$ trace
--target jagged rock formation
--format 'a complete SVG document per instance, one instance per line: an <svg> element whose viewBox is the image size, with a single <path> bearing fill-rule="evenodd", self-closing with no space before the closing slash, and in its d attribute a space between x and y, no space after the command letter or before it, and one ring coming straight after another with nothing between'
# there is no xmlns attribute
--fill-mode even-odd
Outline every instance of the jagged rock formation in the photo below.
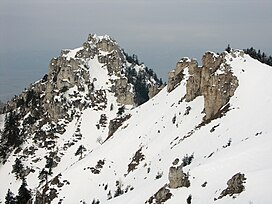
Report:
<svg viewBox="0 0 272 204"><path fill-rule="evenodd" d="M159 90L151 87L159 87L161 83L154 73L149 70L144 64L138 64L132 60L129 63L130 56L123 51L112 37L106 36L97 36L94 34L89 34L87 42L83 43L82 47L72 50L62 50L60 56L51 60L48 69L48 73L40 80L33 84L21 94L12 99L3 109L3 113L20 108L22 117L29 112L28 119L25 123L27 127L21 132L29 134L35 133L35 138L40 140L49 135L52 140L55 138L54 133L63 133L65 124L60 125L55 122L64 119L65 123L71 122L74 117L79 117L83 110L90 107L97 110L105 110L109 104L107 100L111 92L116 98L116 102L121 105L129 105L136 106L144 102L157 93ZM48 121L51 131L43 134L42 128ZM35 125L29 128L29 121L37 121ZM109 130L111 135L111 133L112 125ZM38 119L43 118L43 120Z"/></svg>
<svg viewBox="0 0 272 204"><path fill-rule="evenodd" d="M87 107L87 103L94 88L94 84L97 79L92 77L92 73L89 72L90 66L89 61L94 59L97 57L98 62L102 64L107 71L112 83L111 91L114 92L118 103L128 105L138 105L135 90L135 80L128 80L127 69L134 70L135 75L133 77L137 78L137 72L135 68L137 64L128 63L126 57L128 56L118 45L115 40L108 36L99 37L94 34L90 34L88 38L87 42L83 43L83 47L73 50L62 50L61 54L58 58L53 58L50 63L48 69L48 73L41 81L37 82L30 87L34 92L42 94L42 100L45 105L46 112L50 115L51 119L56 120L66 117L69 119L72 113L68 114L68 109L73 107L78 108L81 110ZM148 70L144 65L140 65L141 70L137 71L146 78L144 81L146 88L147 87L149 97L153 96L159 91L160 83L157 78L148 82L151 76L144 70ZM13 99L14 102L9 102L6 110L15 109L18 99L26 99L26 92L23 92L21 95ZM67 90L75 87L72 93L67 94Z"/></svg>
<svg viewBox="0 0 272 204"><path fill-rule="evenodd" d="M186 101L188 102L194 100L198 96L204 96L204 101L206 117L204 118L207 120L214 118L220 109L227 104L231 96L233 96L235 91L238 86L238 81L237 77L233 74L229 65L225 63L225 58L226 54L225 52L217 56L215 53L208 52L203 55L202 62L203 66L199 68L196 60L187 58L182 58L177 64L175 70L169 72L168 84L167 89L170 93L182 80L186 80ZM239 55L243 55L242 50ZM236 56L233 54L234 58Z"/></svg>

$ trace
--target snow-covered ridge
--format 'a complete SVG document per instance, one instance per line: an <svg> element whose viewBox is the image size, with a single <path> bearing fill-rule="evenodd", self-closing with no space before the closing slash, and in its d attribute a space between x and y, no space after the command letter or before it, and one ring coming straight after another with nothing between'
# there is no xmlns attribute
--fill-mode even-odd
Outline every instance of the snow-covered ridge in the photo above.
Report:
<svg viewBox="0 0 272 204"><path fill-rule="evenodd" d="M124 89L134 93L136 84L131 83L146 70L143 65L134 64L123 55L114 62L119 51L105 43L99 45L95 44L104 41L102 37L93 37L88 39L89 48L85 43L81 48L61 54L63 55L51 61L47 80L42 80L43 84L37 83L43 92L28 102L28 106L20 105L12 110L25 116L19 122L23 128L26 124L25 120L31 121L29 116L36 117L35 107L39 107L44 111L43 102L46 97L46 104L68 104L64 109L70 116L51 121L49 116L45 114L28 126L30 131L20 149L12 152L0 168L0 200L4 201L8 188L16 195L21 183L22 174L26 179L28 188L32 190L32 198L38 203L97 203L158 203L269 203L272 199L268 187L272 179L271 150L271 136L272 129L270 123L272 112L270 105L272 97L270 93L272 71L271 67L264 65L239 51L225 52L219 55L208 52L203 57L203 67L198 67L197 61L186 58L178 62L174 72L174 77L166 87L156 95L140 106L124 105L115 96ZM23 172L13 171L16 157L23 163ZM143 76L143 80L150 84L156 82L150 77ZM61 91L56 87L65 85L68 88ZM68 78L72 69L75 79ZM52 91L54 103L48 95ZM53 83L52 87L46 84Z"/></svg>

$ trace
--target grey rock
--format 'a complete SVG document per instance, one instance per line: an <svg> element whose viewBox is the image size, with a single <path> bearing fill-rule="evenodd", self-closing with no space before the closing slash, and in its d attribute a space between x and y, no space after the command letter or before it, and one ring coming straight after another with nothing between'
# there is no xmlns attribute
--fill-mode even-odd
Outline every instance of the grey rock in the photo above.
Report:
<svg viewBox="0 0 272 204"><path fill-rule="evenodd" d="M234 76L229 65L225 63L225 52L219 55L209 52L204 54L202 61L203 66L198 67L196 60L192 59L184 58L179 61L176 66L175 70L171 71L169 74L167 89L169 93L179 84L184 80L188 80L186 82L186 101L189 102L193 100L198 96L204 96L204 105L206 114L205 119L208 120L212 119L216 116L220 109L226 105L234 94L235 91L238 86L238 80L236 76ZM185 71L186 69L188 69L186 74ZM187 78L185 79L185 74Z"/></svg>
<svg viewBox="0 0 272 204"><path fill-rule="evenodd" d="M182 165L178 166L174 166L170 167L168 176L169 182L169 188L173 188L188 187L190 186L190 182L188 177L189 176L185 174L182 169Z"/></svg>
<svg viewBox="0 0 272 204"><path fill-rule="evenodd" d="M244 174L240 173L238 173L231 177L231 179L229 179L227 183L228 187L227 188L223 190L218 198L219 199L223 198L224 196L229 195L231 196L235 194L238 194L244 191L245 189L244 184L246 179Z"/></svg>

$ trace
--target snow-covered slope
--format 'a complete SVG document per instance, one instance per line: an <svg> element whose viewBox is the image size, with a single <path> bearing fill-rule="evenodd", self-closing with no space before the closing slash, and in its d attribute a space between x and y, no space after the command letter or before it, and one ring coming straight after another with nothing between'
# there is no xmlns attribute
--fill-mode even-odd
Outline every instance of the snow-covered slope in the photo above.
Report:
<svg viewBox="0 0 272 204"><path fill-rule="evenodd" d="M80 110L78 115L65 125L65 133L55 133L53 149L43 148L34 145L37 149L33 155L23 156L23 150L33 145L31 137L22 146L22 151L18 153L13 152L5 164L0 166L1 187L0 185L1 200L3 201L8 188L15 194L21 183L11 171L16 157L21 157L24 166L34 170L26 176L28 187L32 190L33 198L38 203L48 202L55 203L142 203L159 203L159 197L165 196L160 189L164 188L169 193L164 203L270 203L272 199L269 186L272 180L272 166L270 162L272 158L272 128L271 124L272 114L271 102L272 96L270 89L272 85L272 69L246 55L241 55L241 51L234 51L230 54L224 53L224 60L238 80L239 85L228 102L228 111L218 117L205 122L204 97L200 96L189 102L185 100L187 81L190 73L185 72L182 81L169 93L166 87L155 96L143 104L137 107L126 106L124 112L119 112L121 104L117 103L116 96L110 91L107 71L95 59L89 64L91 81L95 78L94 86L99 90L105 87L107 97L105 108L99 109L93 106ZM183 163L183 171L189 179L189 186L173 188L169 184L169 168ZM239 173L245 178L239 187L243 187L242 192L224 196L223 190L228 188L230 178ZM38 177L43 169L47 171L45 156L51 157L59 162L52 169L52 174L42 179ZM110 121L119 120L118 127L115 132L109 135ZM75 156L80 146L84 146L84 150ZM218 69L217 75L225 74ZM160 196L155 192L161 192Z"/></svg>

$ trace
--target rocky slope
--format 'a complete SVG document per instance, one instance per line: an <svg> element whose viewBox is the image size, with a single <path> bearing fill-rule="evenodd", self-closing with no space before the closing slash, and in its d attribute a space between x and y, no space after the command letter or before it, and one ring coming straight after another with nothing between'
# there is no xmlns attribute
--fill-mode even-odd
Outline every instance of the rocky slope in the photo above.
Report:
<svg viewBox="0 0 272 204"><path fill-rule="evenodd" d="M8 189L16 194L24 176L33 196L29 202L38 203L191 203L269 203L272 199L269 190L269 185L272 180L271 149L271 136L272 129L270 123L272 112L270 105L272 94L269 90L271 86L272 68L262 64L240 51L224 52L220 55L210 52L204 53L201 68L194 59L183 58L178 62L176 68L170 72L167 86L158 93L159 82L152 72L127 56L110 37L98 37L90 34L88 41L79 49L62 51L61 56L50 62L48 75L32 86L9 104L5 111L11 110L18 115L17 123L19 134L25 138L19 145L8 149L7 153L2 159L0 170L1 185L0 190L1 198L3 202ZM22 165L21 172L15 169L16 158L20 159ZM5 134L3 121L1 122L2 138ZM1 139L2 148L5 141ZM138 91L144 89L144 94Z"/></svg>
<svg viewBox="0 0 272 204"><path fill-rule="evenodd" d="M84 109L90 109L104 111L110 110L110 117L106 114L102 114L98 123L98 129L101 125L106 127L110 124L116 124L115 120L110 120L118 117L122 114L116 114L120 108L123 112L127 109L140 105L158 93L161 88L162 83L153 71L131 57L123 51L113 39L108 36L98 36L90 34L87 41L79 48L72 50L63 50L60 56L52 59L49 65L48 72L42 79L33 84L21 94L10 101L1 111L7 113L13 111L18 122L17 126L21 138L27 137L31 137L38 146L47 148L47 146L55 147L54 140L56 137L56 133L64 134L66 124L72 121L75 117L79 117ZM4 146L0 151L3 162L6 160L9 147ZM45 140L48 140L45 145Z"/></svg>

